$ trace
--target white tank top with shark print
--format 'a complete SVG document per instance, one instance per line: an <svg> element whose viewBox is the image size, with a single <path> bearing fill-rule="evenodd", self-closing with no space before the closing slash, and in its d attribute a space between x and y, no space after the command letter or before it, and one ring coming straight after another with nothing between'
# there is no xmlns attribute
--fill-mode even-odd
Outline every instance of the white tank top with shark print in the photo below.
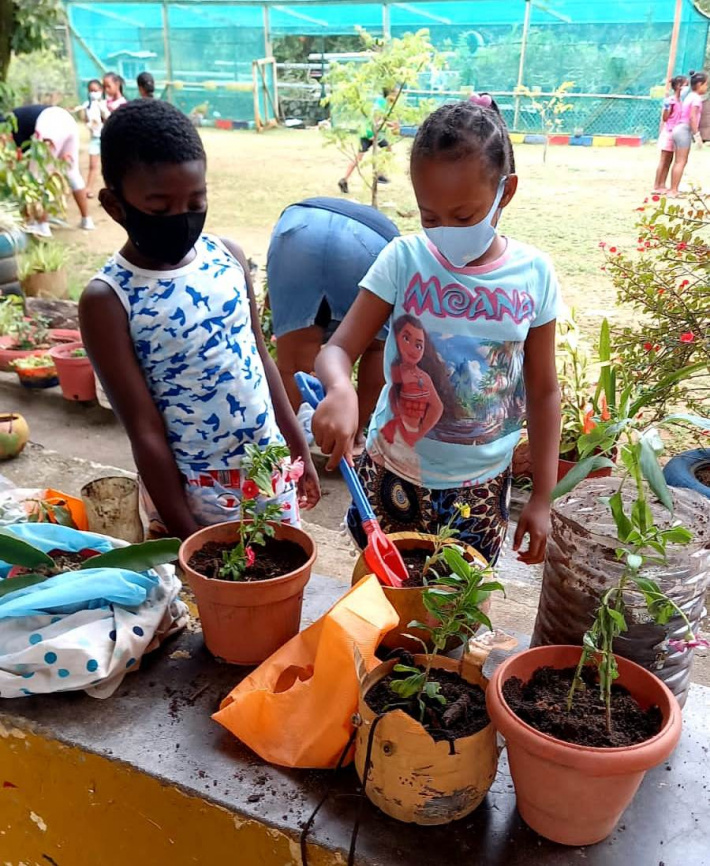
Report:
<svg viewBox="0 0 710 866"><path fill-rule="evenodd" d="M196 471L238 468L246 445L252 443L262 447L283 440L275 419L268 384L252 328L247 286L242 266L216 237L203 234L195 245L196 256L188 265L172 271L149 271L138 268L116 253L96 277L113 288L126 311L135 352L154 401L164 420L168 437L178 467Z"/></svg>

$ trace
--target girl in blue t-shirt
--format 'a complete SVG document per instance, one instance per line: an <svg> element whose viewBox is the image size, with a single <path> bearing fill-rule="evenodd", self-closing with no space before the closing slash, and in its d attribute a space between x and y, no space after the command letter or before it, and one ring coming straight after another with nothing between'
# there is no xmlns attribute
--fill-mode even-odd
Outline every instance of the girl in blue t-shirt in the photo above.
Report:
<svg viewBox="0 0 710 866"><path fill-rule="evenodd" d="M357 468L382 526L388 532L411 530L433 533L452 519L461 541L473 545L492 563L497 560L507 528L512 455L527 416L534 479L532 495L519 520L513 547L519 551L527 534L529 542L518 558L530 564L543 560L549 526L550 494L556 482L560 425L560 399L555 366L555 326L560 294L552 265L544 253L496 232L501 213L517 190L513 150L505 124L492 98L485 94L464 102L442 106L421 125L411 152L411 175L424 233L395 239L384 249L364 279L356 302L316 361L316 370L328 393L312 419L314 436L334 468L343 455L350 461L358 428L358 403L350 378L354 363L388 319L393 322L385 348L385 384L369 428L366 447ZM348 512L348 526L359 543L366 541L354 508Z"/></svg>

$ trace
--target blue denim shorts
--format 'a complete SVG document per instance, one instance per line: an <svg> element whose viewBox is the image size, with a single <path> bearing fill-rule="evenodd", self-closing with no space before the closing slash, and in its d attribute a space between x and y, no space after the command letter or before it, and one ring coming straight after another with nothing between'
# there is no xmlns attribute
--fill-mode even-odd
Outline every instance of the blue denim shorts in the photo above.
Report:
<svg viewBox="0 0 710 866"><path fill-rule="evenodd" d="M317 324L329 335L343 319L357 297L360 283L381 251L398 232L393 223L372 208L337 199L322 199L329 207L296 204L288 207L281 216L272 234L267 261L268 294L272 312L273 332L276 337ZM367 224L353 217L361 207ZM381 341L386 338L388 330L385 326L377 336ZM335 207L349 212L337 213Z"/></svg>

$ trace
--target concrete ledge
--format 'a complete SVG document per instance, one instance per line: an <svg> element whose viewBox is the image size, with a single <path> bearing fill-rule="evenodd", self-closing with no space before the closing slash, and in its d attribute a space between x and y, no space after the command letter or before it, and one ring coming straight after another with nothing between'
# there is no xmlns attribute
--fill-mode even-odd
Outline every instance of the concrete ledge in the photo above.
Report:
<svg viewBox="0 0 710 866"><path fill-rule="evenodd" d="M199 631L185 634L144 659L140 670L129 676L114 697L102 703L79 693L0 702L0 862L14 866L49 863L57 866L216 866L223 863L238 866L287 866L300 863L299 830L331 783L334 788L312 831L308 862L314 866L343 866L358 805L354 772L293 771L266 765L209 718L220 700L247 671L216 663L204 649ZM447 827L423 828L399 824L365 803L356 860L359 866L481 864L573 866L648 866L663 863L707 864L710 796L702 776L710 730L710 690L693 686L685 713L686 726L681 743L671 762L650 772L618 830L608 841L589 849L566 849L540 839L521 822L514 808L514 791L504 755L493 788L481 807L468 818ZM315 619L346 587L340 581L314 576L306 597L305 621Z"/></svg>

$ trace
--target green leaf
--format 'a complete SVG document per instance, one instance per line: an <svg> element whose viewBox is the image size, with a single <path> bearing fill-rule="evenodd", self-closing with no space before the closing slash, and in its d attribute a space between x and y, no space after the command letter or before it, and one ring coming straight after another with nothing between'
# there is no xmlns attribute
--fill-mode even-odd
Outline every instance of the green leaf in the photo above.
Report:
<svg viewBox="0 0 710 866"><path fill-rule="evenodd" d="M393 667L393 671L400 673L408 673L418 675L421 673L420 669L412 666L400 664L398 663Z"/></svg>
<svg viewBox="0 0 710 866"><path fill-rule="evenodd" d="M699 416L686 413L674 413L663 419L660 423L677 422L684 422L692 424L704 430L710 430L710 419Z"/></svg>
<svg viewBox="0 0 710 866"><path fill-rule="evenodd" d="M620 540L625 542L632 529L632 524L628 517L624 511L622 493L618 491L608 498L607 503L612 513L617 529L617 533Z"/></svg>
<svg viewBox="0 0 710 866"><path fill-rule="evenodd" d="M136 572L144 572L156 566L173 562L177 557L181 542L176 538L168 538L148 541L113 550L86 560L81 564L80 569L107 568L120 568Z"/></svg>
<svg viewBox="0 0 710 866"><path fill-rule="evenodd" d="M677 526L667 530L663 530L661 533L663 540L668 543L679 544L688 544L693 538L693 532L682 526Z"/></svg>
<svg viewBox="0 0 710 866"><path fill-rule="evenodd" d="M619 632L625 632L627 629L627 625L623 614L619 611L613 608L606 608L608 616L612 619L617 628Z"/></svg>
<svg viewBox="0 0 710 866"><path fill-rule="evenodd" d="M590 473L603 468L614 468L614 463L608 458L602 455L594 455L583 460L576 464L572 470L556 485L552 492L552 500L556 499L568 493L572 490L580 483L587 478Z"/></svg>
<svg viewBox="0 0 710 866"><path fill-rule="evenodd" d="M51 557L37 548L14 535L11 531L0 528L0 561L27 568L36 568L42 566L52 568L55 564Z"/></svg>
<svg viewBox="0 0 710 866"><path fill-rule="evenodd" d="M464 579L468 577L471 569L469 565L459 551L452 547L446 546L443 551L444 558L447 564L455 574Z"/></svg>
<svg viewBox="0 0 710 866"><path fill-rule="evenodd" d="M13 578L8 578L4 580L0 581L0 599L4 596L29 586L32 586L48 580L50 576L35 574L24 574Z"/></svg>
<svg viewBox="0 0 710 866"><path fill-rule="evenodd" d="M657 455L652 443L645 435L640 438L640 464L643 475L656 496L669 512L673 512L673 499L659 464Z"/></svg>

